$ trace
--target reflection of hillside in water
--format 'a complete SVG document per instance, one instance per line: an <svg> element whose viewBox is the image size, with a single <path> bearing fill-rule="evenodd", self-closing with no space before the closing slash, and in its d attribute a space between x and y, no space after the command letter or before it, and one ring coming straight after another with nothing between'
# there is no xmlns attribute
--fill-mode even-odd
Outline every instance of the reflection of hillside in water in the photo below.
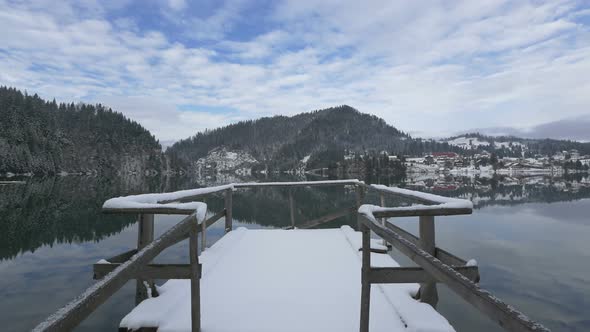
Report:
<svg viewBox="0 0 590 332"><path fill-rule="evenodd" d="M56 243L66 243L96 241L117 233L134 222L135 216L102 215L100 209L104 200L114 196L158 190L159 185L148 182L141 178L127 178L102 179L91 177L57 177L55 178L29 179L23 184L12 184L0 185L0 259L12 258L22 252L33 251L42 246Z"/></svg>
<svg viewBox="0 0 590 332"><path fill-rule="evenodd" d="M446 196L463 198L471 200L476 208L492 205L512 205L536 202L548 203L562 201L571 201L590 197L590 176L579 174L575 174L561 177L541 176L528 176L518 177L502 176L486 177L436 176L430 177L424 176L417 178L407 179L405 183L408 188L434 193Z"/></svg>
<svg viewBox="0 0 590 332"><path fill-rule="evenodd" d="M291 225L290 216L289 193L287 188L264 188L240 189L233 192L233 215L236 220L245 223L254 223L265 226L284 227ZM304 222L355 205L355 188L342 186L330 186L309 188L311 187L292 188L295 208L295 214L296 226ZM355 225L357 220L351 216L341 218L321 226L328 227L345 224ZM224 203L222 199L207 198L206 202L210 211L218 211L222 209Z"/></svg>
<svg viewBox="0 0 590 332"><path fill-rule="evenodd" d="M33 251L42 246L63 243L98 241L117 233L135 222L135 216L105 215L99 210L105 200L115 196L152 192L160 192L194 188L229 182L262 181L302 181L301 177L283 177L277 178L239 178L225 177L205 179L187 177L151 178L139 177L119 178L67 177L36 179L26 179L26 184L14 184L0 185L0 259L12 258L22 252ZM491 205L510 205L534 202L546 202L569 201L590 197L590 178L579 176L554 178L541 176L514 178L505 176L489 178L444 176L406 179L404 185L409 188L449 196L471 199L477 208ZM287 188L265 188L241 189L234 192L233 207L235 220L272 227L290 227L289 193ZM296 225L353 206L355 201L354 188L342 186L306 187L293 189ZM224 208L223 197L213 196L204 199L213 213ZM320 227L335 227L345 224L356 226L355 216L350 215L325 224ZM399 178L380 178L376 179L366 179L366 183L382 183L388 185L398 185ZM365 202L379 205L379 197L367 195ZM387 207L406 203L388 198ZM306 180L320 180L320 178L309 178Z"/></svg>

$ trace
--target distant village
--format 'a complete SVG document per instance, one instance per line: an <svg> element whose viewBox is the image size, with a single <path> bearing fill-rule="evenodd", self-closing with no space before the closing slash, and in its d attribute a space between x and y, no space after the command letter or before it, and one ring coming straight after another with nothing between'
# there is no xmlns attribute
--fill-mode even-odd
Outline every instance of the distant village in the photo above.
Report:
<svg viewBox="0 0 590 332"><path fill-rule="evenodd" d="M578 150L573 149L556 153L552 155L545 155L525 153L527 149L526 145L518 142L491 142L463 136L441 141L465 151L465 153L450 152L437 152L427 153L420 156L407 155L403 156L391 154L384 150L380 154L387 157L390 162L399 162L404 165L406 174L438 174L465 175L478 174L482 175L491 174L516 175L521 174L549 174L558 175L568 173L587 173L590 167L590 155L581 155ZM499 150L512 151L512 156L500 156L494 152ZM348 153L344 157L345 161L359 158L358 154ZM360 155L360 159L364 159L364 155ZM521 155L521 157L514 157L514 155Z"/></svg>
<svg viewBox="0 0 590 332"><path fill-rule="evenodd" d="M590 156L587 155L581 156L577 150L559 152L551 156L537 155L531 158L504 157L498 158L494 153L484 152L471 155L463 155L453 152L436 152L419 157L402 157L405 165L407 173L431 173L472 174L490 173L503 174L532 173L555 174L582 172L588 172L590 165ZM399 156L389 156L390 160L397 160Z"/></svg>

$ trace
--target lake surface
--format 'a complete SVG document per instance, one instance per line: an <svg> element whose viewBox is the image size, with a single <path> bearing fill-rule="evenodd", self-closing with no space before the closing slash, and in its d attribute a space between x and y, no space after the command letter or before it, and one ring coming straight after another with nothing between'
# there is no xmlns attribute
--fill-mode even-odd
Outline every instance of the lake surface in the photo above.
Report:
<svg viewBox="0 0 590 332"><path fill-rule="evenodd" d="M538 177L518 178L463 178L418 176L403 180L406 187L449 196L472 199L476 208L471 216L438 217L436 224L437 245L465 259L475 258L479 263L482 287L555 331L590 331L590 181L587 177L555 178ZM198 187L236 180L227 179L147 178L103 179L88 177L64 177L44 179L24 179L25 183L0 184L0 325L3 331L27 331L92 285L92 263L136 247L137 237L135 216L101 215L100 208L105 199L115 196L148 192L159 192ZM260 228L284 227L290 225L287 193L283 190L265 188L234 193L234 227ZM296 220L302 222L354 204L354 190L343 187L297 189L294 194L297 208ZM134 307L135 281L128 284L107 301L76 330L83 331L115 331L121 318ZM502 331L443 286L439 285L439 302L437 309L460 331ZM164 251L156 262L184 263L188 261L186 241ZM179 217L156 216L156 237L177 222ZM212 244L224 234L221 220L207 231L208 244ZM415 234L417 230L417 218L396 218L395 223ZM356 226L355 217L344 217L321 227L337 227L344 224ZM210 210L217 211L223 207L223 199L213 197L206 200ZM400 179L366 179L371 183L396 184ZM407 258L391 252L398 261L409 264ZM378 198L369 195L367 200L376 204ZM389 207L402 201L387 200Z"/></svg>

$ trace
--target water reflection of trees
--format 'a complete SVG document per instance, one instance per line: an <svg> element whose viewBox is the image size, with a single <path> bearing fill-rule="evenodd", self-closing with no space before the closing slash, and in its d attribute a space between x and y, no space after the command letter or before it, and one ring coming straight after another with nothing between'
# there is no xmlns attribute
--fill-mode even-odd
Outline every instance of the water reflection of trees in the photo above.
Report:
<svg viewBox="0 0 590 332"><path fill-rule="evenodd" d="M100 210L103 202L113 196L159 190L159 180L147 181L140 178L120 178L102 179L90 177L57 177L55 178L31 179L24 184L0 185L0 259L12 258L22 252L33 251L44 245L90 241L97 241L117 233L134 222L134 216L104 215Z"/></svg>
<svg viewBox="0 0 590 332"><path fill-rule="evenodd" d="M284 227L291 225L290 216L289 193L287 188L264 188L239 189L233 193L233 215L236 220L245 223L254 223L265 226ZM341 186L330 186L328 187L305 187L293 188L293 197L295 204L295 215L296 223L299 224L341 209L354 206L355 202L354 188ZM209 210L216 211L223 209L223 198L206 198ZM352 216L340 218L331 223L327 223L322 227L347 224L352 225L356 224L356 219Z"/></svg>
<svg viewBox="0 0 590 332"><path fill-rule="evenodd" d="M183 177L153 178L138 177L122 178L59 177L39 179L28 179L25 184L0 185L0 259L10 258L27 251L33 251L46 244L97 241L117 233L134 222L135 216L105 215L99 210L106 199L116 196L152 192L160 192L201 187L205 185L198 179ZM569 201L590 197L590 181L581 175L573 174L566 178L536 177L522 178L500 177L485 178L461 177L439 177L422 179L418 182L400 183L409 188L455 197L471 199L477 208L493 205L512 205L533 202L546 202ZM253 223L273 227L291 226L288 188L262 188L235 190L233 202L234 218L244 223ZM302 187L292 189L295 203L295 219L299 224L354 205L355 201L354 187L336 186L320 187ZM224 206L223 196L204 198L211 212L220 211ZM320 226L335 227L345 224L356 226L356 217L351 215ZM398 185L396 178L382 178L366 181L370 183L383 183L389 185ZM394 206L408 202L387 197L386 206ZM379 204L379 197L368 193L365 202ZM278 181L303 180L282 177L273 179L251 179L255 180Z"/></svg>

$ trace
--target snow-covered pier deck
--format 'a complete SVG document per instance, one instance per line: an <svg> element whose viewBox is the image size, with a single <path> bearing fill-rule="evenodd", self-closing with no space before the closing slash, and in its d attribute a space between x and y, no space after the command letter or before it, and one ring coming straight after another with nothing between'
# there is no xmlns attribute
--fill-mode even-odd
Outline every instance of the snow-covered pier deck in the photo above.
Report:
<svg viewBox="0 0 590 332"><path fill-rule="evenodd" d="M200 260L203 267L201 279L201 310L203 331L294 331L358 331L361 281L361 234L346 225L339 229L309 230L250 230L239 228L226 235L201 255ZM383 284L373 288L370 327L371 331L454 331L448 322L429 305L418 301L413 298L419 288L419 284ZM143 327L157 327L159 331L190 331L190 282L186 280L170 280L159 288L159 296L143 301L121 321L121 327L133 330ZM400 266L386 253L372 253L373 263L380 267L395 267ZM377 240L373 240L372 246L376 249L387 249Z"/></svg>
<svg viewBox="0 0 590 332"><path fill-rule="evenodd" d="M148 194L113 198L103 204L104 213L129 213L138 215L138 239L137 248L94 264L94 277L99 281L36 327L34 331L66 331L74 328L129 280L136 279L136 307L120 321L120 330L169 331L415 331L453 331L452 326L434 309L438 299L436 284L442 283L507 331L549 331L541 325L530 320L523 314L479 287L479 271L475 260L466 261L435 245L435 216L467 215L472 213L472 202L381 185L368 185L357 180L336 180L332 181L244 183L158 194ZM287 190L291 223L287 229L250 230L243 228L233 229L233 191L275 186ZM302 223L296 223L293 193L295 187L346 185L356 194L355 205ZM152 260L165 249L188 238L190 264L153 264ZM176 214L188 215L159 237L154 239L154 214ZM358 221L355 230L349 226L332 229L311 229L352 213ZM223 218L225 235L212 246L207 248L206 229ZM418 237L394 225L395 217L418 217L419 227ZM409 258L418 266L402 268L388 253L388 245ZM220 211L210 211L202 199L209 195L221 195L225 207ZM387 198L396 197L396 207L386 207ZM154 280L168 279L162 286L156 286ZM400 205L399 199L412 201ZM372 240L371 233L381 238ZM201 255L197 249L200 241Z"/></svg>

